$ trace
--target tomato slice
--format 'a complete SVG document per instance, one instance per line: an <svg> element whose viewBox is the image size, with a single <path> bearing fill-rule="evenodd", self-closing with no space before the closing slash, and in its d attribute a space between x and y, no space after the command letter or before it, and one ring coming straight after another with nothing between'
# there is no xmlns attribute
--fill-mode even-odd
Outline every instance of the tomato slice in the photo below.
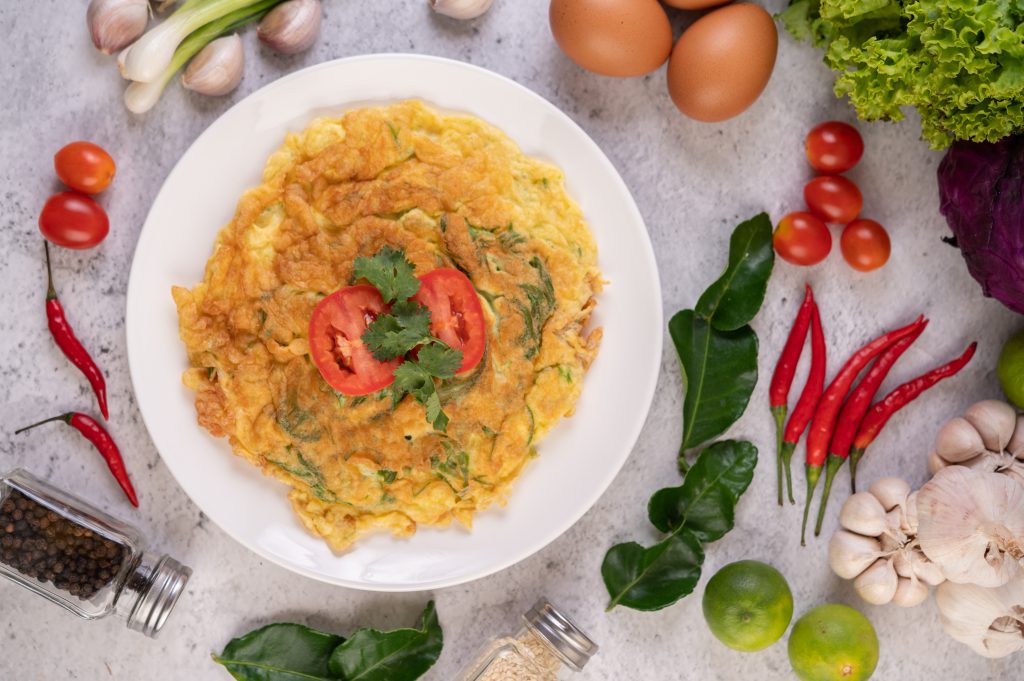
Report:
<svg viewBox="0 0 1024 681"><path fill-rule="evenodd" d="M464 373L476 367L482 359L486 343L485 320L479 298L473 285L466 275L457 269L440 268L419 277L422 286L412 299L427 307L431 313L431 333L451 347L463 351L462 364L456 373Z"/></svg>
<svg viewBox="0 0 1024 681"><path fill-rule="evenodd" d="M360 339L369 324L388 309L377 289L367 284L344 288L331 294L320 301L314 310L309 325L310 354L321 375L332 388L346 395L354 396L370 394L386 387L394 381L393 373L402 361L401 357L386 363L378 361Z"/></svg>

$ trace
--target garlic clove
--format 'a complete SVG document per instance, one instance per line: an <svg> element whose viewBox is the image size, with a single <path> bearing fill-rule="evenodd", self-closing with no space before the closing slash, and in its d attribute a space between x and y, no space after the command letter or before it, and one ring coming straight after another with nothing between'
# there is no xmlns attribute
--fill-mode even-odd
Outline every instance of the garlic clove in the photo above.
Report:
<svg viewBox="0 0 1024 681"><path fill-rule="evenodd" d="M1010 440L1014 433L1017 421L1017 415L1015 409L1005 402L997 400L983 400L971 406L963 416L978 432L986 448L994 452L1002 452Z"/></svg>
<svg viewBox="0 0 1024 681"><path fill-rule="evenodd" d="M428 0L430 6L436 13L457 19L464 20L472 19L480 16L486 12L493 4L493 0Z"/></svg>
<svg viewBox="0 0 1024 681"><path fill-rule="evenodd" d="M905 549L900 549L892 554L893 565L896 572L901 578L910 578L914 575L914 571L910 556L912 551Z"/></svg>
<svg viewBox="0 0 1024 681"><path fill-rule="evenodd" d="M897 587L891 602L902 607L914 607L919 605L927 599L929 593L928 588L923 582L917 580L901 577L898 581Z"/></svg>
<svg viewBox="0 0 1024 681"><path fill-rule="evenodd" d="M905 481L901 479L893 477L885 477L877 480L871 485L868 491L878 500L883 508L886 512L890 511L898 506L903 504L911 491L910 485Z"/></svg>
<svg viewBox="0 0 1024 681"><path fill-rule="evenodd" d="M898 588L898 577L891 560L883 559L878 559L868 568L861 573L854 581L854 588L864 601L875 605L883 605L891 602Z"/></svg>
<svg viewBox="0 0 1024 681"><path fill-rule="evenodd" d="M183 87L205 95L214 96L224 95L235 89L241 81L244 68L244 49L238 34L234 34L216 39L207 44L189 63L181 78Z"/></svg>
<svg viewBox="0 0 1024 681"><path fill-rule="evenodd" d="M993 587L1004 584L1019 572L1024 554L1024 488L1008 476L975 470L960 466L950 466L938 472L917 494L916 505L919 519L918 540L925 555L940 567L946 578L951 581Z"/></svg>
<svg viewBox="0 0 1024 681"><path fill-rule="evenodd" d="M936 586L946 581L941 569L927 558L919 548L915 548L909 553L908 560L909 564L914 574L920 580L931 586Z"/></svg>
<svg viewBox="0 0 1024 681"><path fill-rule="evenodd" d="M874 562L881 554L881 546L878 540L843 530L838 530L832 537L829 544L829 563L835 574L845 579L852 579L860 574Z"/></svg>
<svg viewBox="0 0 1024 681"><path fill-rule="evenodd" d="M990 658L1004 657L1024 648L1024 575L1019 575L1015 580L996 588L984 588L977 585L946 582L937 589L935 597L944 629L949 636L967 645L978 654Z"/></svg>
<svg viewBox="0 0 1024 681"><path fill-rule="evenodd" d="M1017 417L1014 433L1007 445L1006 450L1017 459L1024 461L1024 414Z"/></svg>
<svg viewBox="0 0 1024 681"><path fill-rule="evenodd" d="M906 534L911 535L917 535L919 526L917 499L918 492L915 491L908 495L904 509L903 528Z"/></svg>
<svg viewBox="0 0 1024 681"><path fill-rule="evenodd" d="M885 516L886 512L879 500L871 492L860 492L850 496L843 505L840 512L839 521L841 526L853 532L870 537L876 537L886 532L887 527Z"/></svg>
<svg viewBox="0 0 1024 681"><path fill-rule="evenodd" d="M941 457L934 449L929 455L928 460L928 470L933 475L943 468L951 464Z"/></svg>
<svg viewBox="0 0 1024 681"><path fill-rule="evenodd" d="M316 39L321 27L322 19L322 9L320 0L288 0L270 11L260 22L257 28L258 38L271 49L286 55L296 54L309 48Z"/></svg>
<svg viewBox="0 0 1024 681"><path fill-rule="evenodd" d="M93 44L98 50L108 55L115 53L134 42L144 32L149 20L150 12L149 0L92 0L88 6L86 18Z"/></svg>
<svg viewBox="0 0 1024 681"><path fill-rule="evenodd" d="M939 457L950 463L958 463L966 461L984 452L986 448L981 436L976 428L963 417L955 417L942 426L938 434L935 445L935 450Z"/></svg>

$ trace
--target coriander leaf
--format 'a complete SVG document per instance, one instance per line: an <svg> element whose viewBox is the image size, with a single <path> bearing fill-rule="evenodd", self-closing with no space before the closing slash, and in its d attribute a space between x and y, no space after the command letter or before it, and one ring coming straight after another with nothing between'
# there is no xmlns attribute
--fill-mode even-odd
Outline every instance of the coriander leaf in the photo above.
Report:
<svg viewBox="0 0 1024 681"><path fill-rule="evenodd" d="M735 505L752 480L757 463L758 453L756 447L749 442L727 440L718 442L703 450L688 472L681 486L661 489L651 497L648 507L650 521L662 532L677 532L684 528L706 543L718 540L733 528Z"/></svg>
<svg viewBox="0 0 1024 681"><path fill-rule="evenodd" d="M435 387L431 375L420 366L418 362L407 361L398 366L394 373L394 382L391 387L399 394L410 394L419 402L425 404L430 395L435 393Z"/></svg>
<svg viewBox="0 0 1024 681"><path fill-rule="evenodd" d="M378 361L386 362L403 356L414 348L428 341L430 337L430 311L421 304L411 301L404 301L393 304L390 314L382 315L370 323L361 338Z"/></svg>
<svg viewBox="0 0 1024 681"><path fill-rule="evenodd" d="M382 468L377 471L377 474L383 482L385 484L389 484L395 481L397 475L396 471L384 468Z"/></svg>
<svg viewBox="0 0 1024 681"><path fill-rule="evenodd" d="M386 303L397 301L405 301L418 291L420 284L414 273L414 267L405 257L404 250L395 250L385 245L373 258L361 257L355 259L354 270L355 278L363 278L377 288Z"/></svg>
<svg viewBox="0 0 1024 681"><path fill-rule="evenodd" d="M280 623L268 625L229 642L220 655L213 655L213 660L224 667L237 681L325 681L337 678L328 667L333 651L346 640L342 637L322 632L298 624Z"/></svg>
<svg viewBox="0 0 1024 681"><path fill-rule="evenodd" d="M351 637L336 648L330 658L329 668L334 675L348 681L413 681L419 678L431 668L439 657L443 644L443 632L438 620L433 601L430 601L422 614L419 629L402 629L386 632L370 629L359 629Z"/></svg>
<svg viewBox="0 0 1024 681"><path fill-rule="evenodd" d="M424 347L419 351L417 362L428 374L442 379L452 379L462 363L462 352L443 344L435 343Z"/></svg>
<svg viewBox="0 0 1024 681"><path fill-rule="evenodd" d="M724 272L701 296L695 308L696 313L711 323L714 328L724 331L733 331L749 323L754 317L762 305L774 262L774 252L771 221L766 213L761 213L737 226L731 235L728 265Z"/></svg>
<svg viewBox="0 0 1024 681"><path fill-rule="evenodd" d="M436 390L429 396L425 404L427 421L431 423L435 429L442 432L446 432L446 428L449 421L447 415L443 412L439 396Z"/></svg>
<svg viewBox="0 0 1024 681"><path fill-rule="evenodd" d="M612 547L606 555L601 568L602 576L611 599L607 609L611 610L618 605L644 611L658 610L673 604L693 591L700 577L704 554L700 542L692 533L685 531L672 535L648 549L634 542L623 543Z"/></svg>

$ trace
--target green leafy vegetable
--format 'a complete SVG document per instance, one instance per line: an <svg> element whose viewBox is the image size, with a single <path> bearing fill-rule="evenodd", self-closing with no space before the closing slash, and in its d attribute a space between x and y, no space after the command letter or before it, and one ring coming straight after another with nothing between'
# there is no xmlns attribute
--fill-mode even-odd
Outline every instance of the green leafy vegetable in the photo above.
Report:
<svg viewBox="0 0 1024 681"><path fill-rule="evenodd" d="M609 550L602 565L602 576L611 599L607 609L611 610L618 605L644 611L658 610L673 604L693 591L700 577L704 554L699 540L689 532L684 531L672 535L650 548L645 548L634 542L619 544Z"/></svg>
<svg viewBox="0 0 1024 681"><path fill-rule="evenodd" d="M796 0L779 17L794 38L810 40L825 51L824 61L839 74L835 86L836 96L847 96L863 120L903 120L902 106L916 106L922 122L922 135L933 148L944 148L957 139L993 142L1024 130L1024 4L1018 1L989 0Z"/></svg>
<svg viewBox="0 0 1024 681"><path fill-rule="evenodd" d="M354 263L354 273L357 278L364 278L380 292L385 302L404 301L416 294L421 284L414 274L414 266L406 259L404 251L385 246L373 257L357 257Z"/></svg>
<svg viewBox="0 0 1024 681"><path fill-rule="evenodd" d="M407 360L394 371L394 382L391 387L393 399L396 404L407 393L426 407L428 420L437 431L445 432L449 418L443 413L440 396L433 378L452 379L462 360L462 352L442 344L430 344L420 349L417 361Z"/></svg>
<svg viewBox="0 0 1024 681"><path fill-rule="evenodd" d="M725 440L708 447L688 472L681 486L661 489L651 497L648 507L649 518L653 525L663 532L689 531L706 543L718 540L732 529L734 521L734 507L752 480L757 461L757 450L750 442Z"/></svg>
<svg viewBox="0 0 1024 681"><path fill-rule="evenodd" d="M371 629L359 629L347 640L343 637L318 631L302 625L285 623L267 625L229 643L221 654L212 656L214 661L222 665L237 681L415 681L428 671L439 657L443 644L443 634L432 600L423 611L419 628L384 632Z"/></svg>
<svg viewBox="0 0 1024 681"><path fill-rule="evenodd" d="M424 306L414 301L401 301L394 304L389 314L381 315L368 326L361 338L378 361L386 362L404 356L417 346L430 341L430 311Z"/></svg>
<svg viewBox="0 0 1024 681"><path fill-rule="evenodd" d="M734 331L750 323L762 305L774 261L774 252L771 220L765 212L760 214L740 224L731 235L728 267L724 273L701 296L695 308L696 314L710 322L715 329L725 331Z"/></svg>
<svg viewBox="0 0 1024 681"><path fill-rule="evenodd" d="M319 467L305 458L301 451L288 445L288 451L294 453L297 460L297 465L290 464L277 460L267 458L268 462L279 467L307 484L309 488L310 493L322 501L329 503L340 503L337 495L327 487L325 478Z"/></svg>
<svg viewBox="0 0 1024 681"><path fill-rule="evenodd" d="M382 468L377 471L377 474L383 482L385 484L389 484L395 481L397 475L396 471L384 468Z"/></svg>
<svg viewBox="0 0 1024 681"><path fill-rule="evenodd" d="M757 381L757 336L748 325L729 332L718 331L691 310L683 310L672 317L669 323L669 330L679 358L686 392L683 407L683 431L680 454L725 432L744 412Z"/></svg>
<svg viewBox="0 0 1024 681"><path fill-rule="evenodd" d="M313 414L309 411L299 406L294 395L287 397L284 405L278 408L276 415L276 420L279 426L292 437L302 442L316 442L320 440L323 434L323 430Z"/></svg>
<svg viewBox="0 0 1024 681"><path fill-rule="evenodd" d="M525 357L529 359L535 356L539 350L544 326L553 313L556 305L553 283L543 263L538 257L534 256L528 264L537 271L539 284L521 284L520 288L525 296L525 301L517 300L513 303L523 318L524 322L524 330L518 342L525 347Z"/></svg>

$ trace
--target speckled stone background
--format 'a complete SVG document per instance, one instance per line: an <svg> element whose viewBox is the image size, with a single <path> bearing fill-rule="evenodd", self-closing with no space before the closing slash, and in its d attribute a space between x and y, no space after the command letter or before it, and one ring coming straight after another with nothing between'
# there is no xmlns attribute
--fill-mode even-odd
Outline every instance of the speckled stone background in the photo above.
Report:
<svg viewBox="0 0 1024 681"><path fill-rule="evenodd" d="M661 613L604 612L605 594L598 570L605 551L614 541L655 539L644 515L647 496L675 476L673 461L680 429L681 389L676 360L667 342L658 389L645 429L625 468L597 505L570 531L529 560L487 579L430 594L377 595L330 587L262 562L212 525L170 477L144 428L133 400L125 354L124 311L129 264L144 217L165 176L199 133L234 102L282 75L329 59L376 52L416 52L465 60L514 78L560 106L598 142L626 180L647 223L660 268L666 316L692 303L723 265L730 228L740 219L766 209L775 219L801 205L801 185L809 177L800 142L809 126L827 118L853 119L852 111L830 93L831 78L817 52L782 35L775 73L764 96L743 116L722 124L699 124L679 116L666 94L663 69L643 78L616 80L585 73L562 56L549 35L545 0L499 0L484 19L462 24L432 16L424 0L326 1L323 35L309 53L286 59L262 49L251 30L243 35L248 61L242 86L228 98L206 99L172 84L153 113L135 117L121 106L122 84L114 64L89 45L83 0L4 1L1 5L0 129L3 257L0 261L0 470L23 466L138 524L156 546L195 567L195 576L161 639L150 642L114 619L85 623L9 584L0 583L0 680L9 681L76 679L218 680L228 678L208 657L233 637L270 621L291 620L342 633L362 624L384 628L411 625L428 598L436 598L447 642L429 681L450 680L487 635L516 627L516 615L545 593L573 615L603 648L582 676L588 679L791 680L784 642L760 654L736 654L711 638L699 609L705 578L730 560L753 558L770 561L790 579L799 613L827 600L859 606L876 625L881 642L880 681L1021 679L1021 660L986 661L944 636L932 600L913 610L867 607L827 566L824 538L799 548L797 508L775 506L772 438L763 380L746 415L730 433L752 439L763 451L756 479L739 506L736 530L709 548L704 577L695 594ZM806 271L779 263L757 326L766 374L782 345L805 278L816 285L833 357L843 356L881 329L927 313L933 324L894 370L892 385L959 352L970 339L980 341L979 354L964 375L930 392L891 424L862 465L864 480L897 473L920 485L926 477L924 461L937 425L977 399L999 395L993 366L1002 340L1023 321L980 294L957 252L940 241L945 232L933 176L941 156L919 141L916 122L861 125L868 149L854 176L866 196L865 214L889 226L895 251L886 269L871 275L854 274L835 251L824 265ZM119 164L117 182L102 198L113 229L100 248L82 253L56 249L55 274L70 319L107 372L113 428L141 492L142 510L132 513L94 453L73 432L58 426L15 437L13 429L42 416L94 404L87 384L52 345L42 313L45 282L36 218L46 196L57 188L50 157L64 142L88 137L111 150ZM512 504L544 503L515 496ZM677 30L689 19L676 15Z"/></svg>

